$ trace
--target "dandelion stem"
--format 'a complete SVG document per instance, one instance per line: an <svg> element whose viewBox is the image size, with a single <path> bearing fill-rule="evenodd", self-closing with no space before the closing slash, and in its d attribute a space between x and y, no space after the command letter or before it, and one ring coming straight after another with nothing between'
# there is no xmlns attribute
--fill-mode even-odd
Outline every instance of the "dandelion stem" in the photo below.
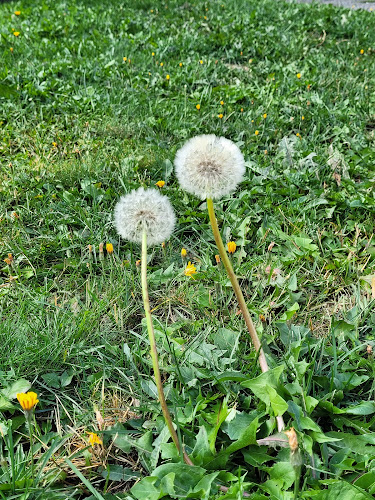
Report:
<svg viewBox="0 0 375 500"><path fill-rule="evenodd" d="M154 331L151 314L148 291L147 278L147 234L144 229L142 236L141 274L143 300L148 333L149 335L151 355L154 373L159 399L165 420L176 448L180 453L181 447L176 432L174 428L171 416L168 409L164 394L161 378L158 360L158 356ZM193 465L193 464L186 452L183 449L183 457L185 462L189 465Z"/></svg>
<svg viewBox="0 0 375 500"><path fill-rule="evenodd" d="M228 256L221 237L216 218L214 209L213 200L207 197L207 206L211 225L216 244L218 248L220 256L228 275L239 304L242 313L251 338L252 342L257 353L259 353L259 362L262 372L267 372L269 369L259 338L253 323L237 278L234 272L232 265ZM278 430L281 431L285 428L282 416L277 416Z"/></svg>
<svg viewBox="0 0 375 500"><path fill-rule="evenodd" d="M25 411L27 423L29 434L30 444L31 464L31 473L32 481L34 481L34 455L33 442L32 421L32 410L28 411Z"/></svg>

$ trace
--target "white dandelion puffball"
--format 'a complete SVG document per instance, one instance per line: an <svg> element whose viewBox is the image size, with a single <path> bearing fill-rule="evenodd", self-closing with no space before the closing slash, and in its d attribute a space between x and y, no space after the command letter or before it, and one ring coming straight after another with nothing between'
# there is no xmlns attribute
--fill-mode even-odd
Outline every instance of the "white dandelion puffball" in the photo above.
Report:
<svg viewBox="0 0 375 500"><path fill-rule="evenodd" d="M211 134L209 135L202 135L191 138L182 148L177 151L175 162L175 169L177 177L181 187L188 192L195 195L203 200L207 198L217 199L235 190L238 184L242 181L245 171L245 165L244 158L239 148L231 140Z"/></svg>
<svg viewBox="0 0 375 500"><path fill-rule="evenodd" d="M132 242L141 243L143 230L145 228L147 235L147 244L152 245L159 244L166 240L168 240L172 233L175 225L175 214L169 199L154 189L145 189L141 187L120 198L115 207L114 214L114 221L117 231L121 237Z"/></svg>

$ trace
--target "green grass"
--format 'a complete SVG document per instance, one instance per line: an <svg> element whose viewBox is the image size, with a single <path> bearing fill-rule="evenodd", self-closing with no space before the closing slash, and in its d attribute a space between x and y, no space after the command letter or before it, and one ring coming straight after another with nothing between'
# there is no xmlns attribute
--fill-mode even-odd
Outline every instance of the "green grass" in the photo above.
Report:
<svg viewBox="0 0 375 500"><path fill-rule="evenodd" d="M256 359L224 270L215 264L216 249L204 203L180 191L172 168L175 152L189 137L206 132L225 136L239 144L247 162L247 175L237 192L215 204L224 241L235 240L238 246L233 262L272 368L284 367L273 382L261 380L261 386L270 385L287 404L283 419L297 430L303 460L299 498L369 498L364 491L375 492L374 366L366 347L374 345L375 242L374 234L375 14L318 5L286 4L269 0L193 2L48 1L0 4L0 257L0 369L0 428L5 437L0 443L0 498L84 498L90 495L86 482L105 498L147 498L144 492L125 493L140 475L159 474L159 480L146 479L152 500L164 489L166 498L184 497L175 478L160 480L165 473L184 473L167 438L155 392L140 289L139 247L119 240L112 223L113 208L119 196L141 185L152 187L160 178L167 182L161 191L171 198L179 223L169 243L150 252L149 288L170 410L176 415L192 460L209 474L224 470L190 498L241 498L242 489L254 494L253 498L293 498L293 473L288 448L255 447L254 439L266 438L275 431L274 409L250 381L259 375ZM30 483L27 432L9 387L21 378L28 380L41 399L37 407L38 440L55 449L55 463L36 447L38 482ZM98 431L95 407L108 419L103 436L109 477L96 466L88 473L84 463L99 461L88 451L86 431ZM194 281L184 276L180 251L183 246L199 271ZM241 438L242 429L248 430L248 441L228 456L219 452ZM115 253L99 259L99 243L113 242ZM233 411L215 435L212 430L227 409ZM64 457L84 474L85 481L73 473ZM232 488L226 495L217 491L218 481ZM15 259L9 267L3 260L9 252ZM124 423L127 409L138 416ZM18 469L10 473L12 456ZM188 487L195 488L200 472Z"/></svg>

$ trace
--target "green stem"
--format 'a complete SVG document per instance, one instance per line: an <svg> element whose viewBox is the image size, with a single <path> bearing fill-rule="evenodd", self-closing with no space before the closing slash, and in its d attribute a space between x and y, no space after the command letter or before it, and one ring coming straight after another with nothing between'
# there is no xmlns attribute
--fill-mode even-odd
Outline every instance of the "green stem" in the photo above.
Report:
<svg viewBox="0 0 375 500"><path fill-rule="evenodd" d="M294 492L294 497L293 495L294 500L298 500L299 496L299 492L300 490L299 486L300 484L301 466L296 466L298 467L294 467L295 473Z"/></svg>
<svg viewBox="0 0 375 500"><path fill-rule="evenodd" d="M259 355L259 362L262 372L267 372L269 369L266 358L257 333L253 323L244 297L237 278L235 274L230 260L228 256L221 237L216 218L212 199L207 198L207 207L211 225L216 244L218 248L221 259L231 282L234 291L253 344L256 351ZM278 430L282 431L285 427L282 416L276 417L278 425Z"/></svg>
<svg viewBox="0 0 375 500"><path fill-rule="evenodd" d="M29 432L30 445L31 461L31 474L32 480L34 483L34 458L33 443L32 422L32 410L28 411L26 411L27 424Z"/></svg>
<svg viewBox="0 0 375 500"><path fill-rule="evenodd" d="M180 453L181 447L176 432L174 428L171 416L168 409L164 394L159 367L155 336L152 320L149 300L147 280L147 234L144 229L142 237L141 273L142 290L145 314L150 344L150 349L154 373L159 399L165 420L176 448ZM194 465L184 450L183 452L183 458L188 465Z"/></svg>

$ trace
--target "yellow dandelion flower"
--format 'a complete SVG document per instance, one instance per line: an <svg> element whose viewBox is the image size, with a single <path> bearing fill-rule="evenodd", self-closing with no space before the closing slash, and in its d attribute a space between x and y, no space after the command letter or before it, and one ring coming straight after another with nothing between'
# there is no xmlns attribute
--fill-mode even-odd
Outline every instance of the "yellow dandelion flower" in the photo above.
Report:
<svg viewBox="0 0 375 500"><path fill-rule="evenodd" d="M162 62L160 62L160 66L163 67L164 63Z"/></svg>
<svg viewBox="0 0 375 500"><path fill-rule="evenodd" d="M87 434L89 435L89 442L90 446L94 446L96 444L102 445L102 441L96 433L91 432Z"/></svg>
<svg viewBox="0 0 375 500"><path fill-rule="evenodd" d="M264 113L263 116L264 119L268 118L267 117L267 113Z"/></svg>
<svg viewBox="0 0 375 500"><path fill-rule="evenodd" d="M298 79L300 79L302 75L300 74L302 73L297 73L297 75L296 75Z"/></svg>
<svg viewBox="0 0 375 500"><path fill-rule="evenodd" d="M32 410L36 405L39 401L37 398L37 394L31 391L26 393L19 393L16 395L19 402L23 410L28 412Z"/></svg>
<svg viewBox="0 0 375 500"><path fill-rule="evenodd" d="M187 267L186 267L184 272L185 276L192 277L194 279L192 275L196 273L196 268L189 260Z"/></svg>
<svg viewBox="0 0 375 500"><path fill-rule="evenodd" d="M249 59L249 63L250 65L253 61L253 59Z"/></svg>
<svg viewBox="0 0 375 500"><path fill-rule="evenodd" d="M300 133L296 133L296 136L300 138L301 138Z"/></svg>
<svg viewBox="0 0 375 500"><path fill-rule="evenodd" d="M123 61L126 62L127 61L127 57L123 57Z"/></svg>
<svg viewBox="0 0 375 500"><path fill-rule="evenodd" d="M57 142L52 142L52 146L55 147L57 147Z"/></svg>
<svg viewBox="0 0 375 500"><path fill-rule="evenodd" d="M152 57L156 56L155 55L155 54L156 53L152 52Z"/></svg>
<svg viewBox="0 0 375 500"><path fill-rule="evenodd" d="M207 16L204 16L204 19L207 20Z"/></svg>
<svg viewBox="0 0 375 500"><path fill-rule="evenodd" d="M187 256L187 252L185 248L182 248L181 251L181 257L184 258Z"/></svg>
<svg viewBox="0 0 375 500"><path fill-rule="evenodd" d="M106 250L108 254L112 254L114 251L113 244L111 243L106 243Z"/></svg>
<svg viewBox="0 0 375 500"><path fill-rule="evenodd" d="M219 114L218 115L219 119L222 119L223 118L223 114L221 113Z"/></svg>
<svg viewBox="0 0 375 500"><path fill-rule="evenodd" d="M183 63L182 65L182 61L181 63L180 61L179 66L182 67Z"/></svg>
<svg viewBox="0 0 375 500"><path fill-rule="evenodd" d="M241 108L240 110L241 114L244 110L245 109Z"/></svg>
<svg viewBox="0 0 375 500"><path fill-rule="evenodd" d="M166 76L167 81L168 80L170 80L170 76L168 73Z"/></svg>
<svg viewBox="0 0 375 500"><path fill-rule="evenodd" d="M267 155L268 154L268 150L264 150L264 154Z"/></svg>
<svg viewBox="0 0 375 500"><path fill-rule="evenodd" d="M306 118L303 116L301 116L301 120L304 120Z"/></svg>
<svg viewBox="0 0 375 500"><path fill-rule="evenodd" d="M21 11L16 11L13 13L17 16L19 16L21 13Z"/></svg>
<svg viewBox="0 0 375 500"><path fill-rule="evenodd" d="M20 34L20 32L16 31L13 32L13 33L15 37L18 37Z"/></svg>
<svg viewBox="0 0 375 500"><path fill-rule="evenodd" d="M235 242L233 241L231 241L227 243L228 251L228 253L233 254L235 251L237 246Z"/></svg>
<svg viewBox="0 0 375 500"><path fill-rule="evenodd" d="M222 99L220 102L221 105L224 105L224 101Z"/></svg>
<svg viewBox="0 0 375 500"><path fill-rule="evenodd" d="M197 104L196 107L197 110L200 110L201 107L200 104Z"/></svg>
<svg viewBox="0 0 375 500"><path fill-rule="evenodd" d="M256 130L255 133L256 136L259 135L259 130Z"/></svg>
<svg viewBox="0 0 375 500"><path fill-rule="evenodd" d="M364 49L361 49L360 52L360 54L364 54Z"/></svg>
<svg viewBox="0 0 375 500"><path fill-rule="evenodd" d="M203 60L200 60L199 62L202 66L203 64Z"/></svg>
<svg viewBox="0 0 375 500"><path fill-rule="evenodd" d="M13 47L10 47L10 52L14 53L13 52L13 49L14 51Z"/></svg>
<svg viewBox="0 0 375 500"><path fill-rule="evenodd" d="M8 257L4 259L4 261L7 265L11 265L14 259L12 253L8 253Z"/></svg>
<svg viewBox="0 0 375 500"><path fill-rule="evenodd" d="M217 255L215 255L215 259L217 264L220 264L220 257L217 253Z"/></svg>
<svg viewBox="0 0 375 500"><path fill-rule="evenodd" d="M165 181L161 180L160 180L154 184L156 185L160 188L161 188L165 185Z"/></svg>

